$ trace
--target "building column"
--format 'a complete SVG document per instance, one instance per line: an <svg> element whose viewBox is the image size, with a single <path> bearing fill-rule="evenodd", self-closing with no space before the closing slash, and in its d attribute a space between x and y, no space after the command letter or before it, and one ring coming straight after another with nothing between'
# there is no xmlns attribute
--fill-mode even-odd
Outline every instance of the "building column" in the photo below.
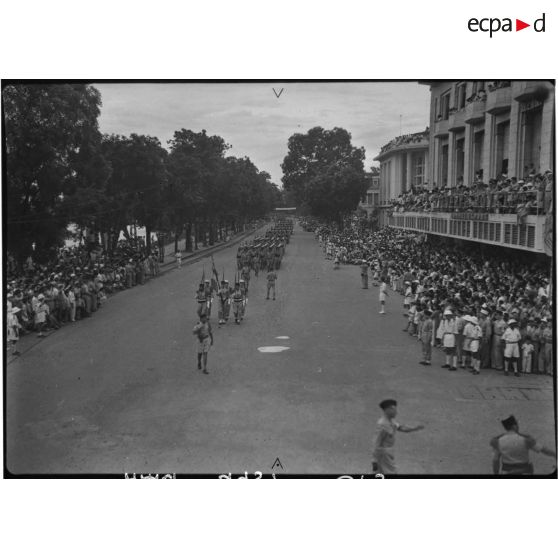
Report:
<svg viewBox="0 0 558 558"><path fill-rule="evenodd" d="M453 178L455 162L455 133L450 131L448 141L448 169L447 182L448 186L453 187L456 185Z"/></svg>
<svg viewBox="0 0 558 558"><path fill-rule="evenodd" d="M484 141L484 145L482 158L483 180L484 183L488 183L489 179L493 177L493 165L492 156L494 140L494 116L488 113L485 113Z"/></svg>
<svg viewBox="0 0 558 558"><path fill-rule="evenodd" d="M409 187L412 183L413 185L412 168L412 152L410 151L406 153L406 159L407 173L406 171L407 178L407 182L406 187Z"/></svg>
<svg viewBox="0 0 558 558"><path fill-rule="evenodd" d="M509 132L508 157L508 176L510 177L515 176L519 178L522 174L522 168L520 172L517 166L518 166L520 133L520 103L514 100L513 99L510 114L510 127Z"/></svg>
<svg viewBox="0 0 558 558"><path fill-rule="evenodd" d="M471 176L472 154L472 127L470 124L466 124L465 130L464 149L464 184L469 185L473 182L474 176Z"/></svg>
<svg viewBox="0 0 558 558"><path fill-rule="evenodd" d="M547 170L557 171L553 167L553 162L554 144L553 140L554 132L553 128L554 124L554 92L552 92L544 102L542 116L541 139L541 148L538 172L543 173Z"/></svg>
<svg viewBox="0 0 558 558"><path fill-rule="evenodd" d="M439 140L438 138L434 138L431 144L432 148L432 152L430 158L432 164L431 169L432 171L430 177L431 187L437 186L435 187L441 187L438 183L439 174L438 171Z"/></svg>

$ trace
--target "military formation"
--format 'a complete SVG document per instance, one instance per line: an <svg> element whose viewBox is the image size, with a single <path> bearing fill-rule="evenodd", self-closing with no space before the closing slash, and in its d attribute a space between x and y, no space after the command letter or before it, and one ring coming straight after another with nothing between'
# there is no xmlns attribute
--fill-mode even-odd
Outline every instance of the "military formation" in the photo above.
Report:
<svg viewBox="0 0 558 558"><path fill-rule="evenodd" d="M237 262L234 285L224 278L224 270L219 281L219 275L212 259L212 275L209 279L205 277L205 270L196 293L197 311L198 318L204 315L210 320L212 314L214 301L217 305L218 326L226 325L231 317L231 310L235 325L241 324L245 316L252 272L256 278L262 272L266 272L267 286L267 299L271 293L275 301L275 283L277 279L277 272L280 268L283 257L293 231L293 221L289 219L280 219L262 236L258 236L239 245L236 258Z"/></svg>

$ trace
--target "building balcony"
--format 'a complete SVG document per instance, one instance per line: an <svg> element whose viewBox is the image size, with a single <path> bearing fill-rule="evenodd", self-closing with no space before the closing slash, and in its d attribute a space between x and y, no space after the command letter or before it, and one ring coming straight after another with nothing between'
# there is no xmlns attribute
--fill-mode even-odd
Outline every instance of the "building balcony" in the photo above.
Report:
<svg viewBox="0 0 558 558"><path fill-rule="evenodd" d="M466 106L465 111L465 122L468 124L475 124L484 121L485 118L486 102L485 100L476 100L471 102Z"/></svg>
<svg viewBox="0 0 558 558"><path fill-rule="evenodd" d="M509 86L489 91L487 95L486 106L486 112L495 115L503 113L511 110L512 94L512 88Z"/></svg>
<svg viewBox="0 0 558 558"><path fill-rule="evenodd" d="M435 123L434 130L434 137L440 137L447 136L449 133L449 119L445 119L447 120L440 120Z"/></svg>
<svg viewBox="0 0 558 558"><path fill-rule="evenodd" d="M462 131L465 127L465 110L463 109L453 113L449 117L449 121L448 130L451 132L457 132Z"/></svg>
<svg viewBox="0 0 558 558"><path fill-rule="evenodd" d="M514 81L512 85L512 96L514 100L521 102L532 100L544 101L548 95L553 89L553 85L548 81L541 80L543 81Z"/></svg>
<svg viewBox="0 0 558 558"><path fill-rule="evenodd" d="M536 253L545 253L544 238L545 215L528 215L523 224L519 225L516 214L476 214L406 211L408 212L394 212L389 216L388 225L395 228L448 237L528 251Z"/></svg>

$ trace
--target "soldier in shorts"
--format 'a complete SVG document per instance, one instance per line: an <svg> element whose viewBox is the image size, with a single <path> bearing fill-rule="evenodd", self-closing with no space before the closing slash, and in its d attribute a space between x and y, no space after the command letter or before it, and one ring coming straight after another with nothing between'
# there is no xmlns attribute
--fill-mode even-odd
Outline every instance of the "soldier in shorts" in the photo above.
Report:
<svg viewBox="0 0 558 558"><path fill-rule="evenodd" d="M273 295L273 300L277 299L276 298L276 292L275 285L277 278L277 273L272 269L271 268L267 274L267 295L266 299L269 300L270 291L272 291Z"/></svg>
<svg viewBox="0 0 558 558"><path fill-rule="evenodd" d="M510 363L511 363L515 376L519 376L517 365L520 356L519 349L519 343L521 340L521 334L517 327L517 321L511 318L508 322L508 327L504 332L501 340L505 343L504 354L504 374L508 376Z"/></svg>
<svg viewBox="0 0 558 558"><path fill-rule="evenodd" d="M208 375L207 366L208 352L213 343L213 337L210 323L209 323L206 315L202 314L200 317L200 321L196 325L193 330L193 334L197 336L197 347L198 369L202 369L202 358L203 360L203 373Z"/></svg>

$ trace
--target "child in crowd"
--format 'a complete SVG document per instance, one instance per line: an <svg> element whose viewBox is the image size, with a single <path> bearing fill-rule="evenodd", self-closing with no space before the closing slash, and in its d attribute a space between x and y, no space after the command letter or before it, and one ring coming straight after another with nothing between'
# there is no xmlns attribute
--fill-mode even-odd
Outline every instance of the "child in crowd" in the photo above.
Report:
<svg viewBox="0 0 558 558"><path fill-rule="evenodd" d="M530 337L531 336L527 336L522 346L522 371L526 374L530 374L532 370L532 358L534 350L534 346Z"/></svg>

